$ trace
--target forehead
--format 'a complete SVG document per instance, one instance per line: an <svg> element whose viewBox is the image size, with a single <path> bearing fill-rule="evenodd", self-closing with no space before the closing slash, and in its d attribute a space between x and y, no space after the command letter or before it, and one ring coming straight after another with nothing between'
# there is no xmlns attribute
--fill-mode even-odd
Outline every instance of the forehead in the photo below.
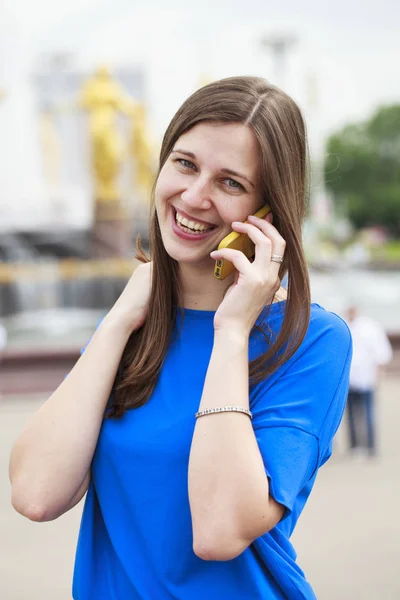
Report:
<svg viewBox="0 0 400 600"><path fill-rule="evenodd" d="M226 168L236 170L245 170L252 174L259 169L260 158L258 142L252 129L241 123L199 123L182 135L175 144L174 148L191 152L195 155L198 160L210 162L217 168Z"/></svg>

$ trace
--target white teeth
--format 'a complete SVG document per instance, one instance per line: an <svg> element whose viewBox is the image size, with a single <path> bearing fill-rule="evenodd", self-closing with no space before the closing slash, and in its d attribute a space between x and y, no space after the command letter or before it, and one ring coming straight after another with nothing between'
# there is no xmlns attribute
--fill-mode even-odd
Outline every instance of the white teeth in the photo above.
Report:
<svg viewBox="0 0 400 600"><path fill-rule="evenodd" d="M186 228L182 226L181 225L181 229L187 233L191 233L197 235L201 232L195 232L189 229L190 228Z"/></svg>
<svg viewBox="0 0 400 600"><path fill-rule="evenodd" d="M204 232L205 231L195 230L189 229L189 228L182 225L181 223L177 222L178 227L183 231L196 235L198 235Z"/></svg>
<svg viewBox="0 0 400 600"><path fill-rule="evenodd" d="M176 211L176 220L179 224L188 229L192 230L193 233L195 231L200 233L201 232L208 230L212 228L212 226L206 226L202 224L195 222L191 220L189 221L184 217L181 215Z"/></svg>

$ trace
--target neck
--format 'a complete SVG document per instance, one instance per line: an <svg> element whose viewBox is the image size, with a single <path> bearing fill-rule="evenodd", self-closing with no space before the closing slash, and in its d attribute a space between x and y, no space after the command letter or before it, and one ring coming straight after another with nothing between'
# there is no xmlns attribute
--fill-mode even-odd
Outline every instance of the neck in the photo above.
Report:
<svg viewBox="0 0 400 600"><path fill-rule="evenodd" d="M180 264L180 278L182 294L182 305L186 308L197 310L203 310L216 311L223 299L226 289L234 282L234 276L233 274L222 282L215 278L209 264L205 266L186 264Z"/></svg>
<svg viewBox="0 0 400 600"><path fill-rule="evenodd" d="M234 274L222 281L216 279L209 265L202 267L198 265L180 264L180 276L182 295L182 306L187 309L210 311L216 311L221 303L228 287L234 283ZM275 295L273 301L275 302L286 300L287 296L287 290L281 287Z"/></svg>

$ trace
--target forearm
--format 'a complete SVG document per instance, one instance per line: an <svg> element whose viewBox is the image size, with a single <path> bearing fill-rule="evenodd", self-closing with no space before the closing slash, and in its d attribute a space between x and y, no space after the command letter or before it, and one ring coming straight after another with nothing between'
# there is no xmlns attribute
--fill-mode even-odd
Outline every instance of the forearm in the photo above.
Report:
<svg viewBox="0 0 400 600"><path fill-rule="evenodd" d="M85 351L67 377L53 394L30 420L15 444L11 455L10 472L13 505L19 512L37 520L45 520L57 517L64 512L81 486L90 467L107 403L121 356L129 336L129 330L123 323L109 316L102 322Z"/></svg>
<svg viewBox="0 0 400 600"><path fill-rule="evenodd" d="M189 466L189 493L195 545L208 544L208 536L220 541L227 540L249 543L268 529L268 510L269 488L264 466L250 419L244 413L224 412L201 417L197 420L191 450ZM248 339L245 335L223 332L215 333L214 343L199 410L227 405L236 405L249 409L248 370Z"/></svg>

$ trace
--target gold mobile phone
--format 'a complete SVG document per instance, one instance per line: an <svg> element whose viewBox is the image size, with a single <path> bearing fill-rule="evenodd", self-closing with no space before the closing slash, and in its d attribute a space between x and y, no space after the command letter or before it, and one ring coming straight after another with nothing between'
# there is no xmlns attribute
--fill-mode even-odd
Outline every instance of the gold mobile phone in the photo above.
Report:
<svg viewBox="0 0 400 600"><path fill-rule="evenodd" d="M218 247L218 251L224 248L230 248L242 251L250 259L255 253L255 246L247 234L235 232L233 231L221 241ZM235 269L234 265L226 260L220 259L215 262L214 276L222 281L231 274ZM271 211L270 206L266 205L263 207L253 215L259 218L263 218Z"/></svg>

